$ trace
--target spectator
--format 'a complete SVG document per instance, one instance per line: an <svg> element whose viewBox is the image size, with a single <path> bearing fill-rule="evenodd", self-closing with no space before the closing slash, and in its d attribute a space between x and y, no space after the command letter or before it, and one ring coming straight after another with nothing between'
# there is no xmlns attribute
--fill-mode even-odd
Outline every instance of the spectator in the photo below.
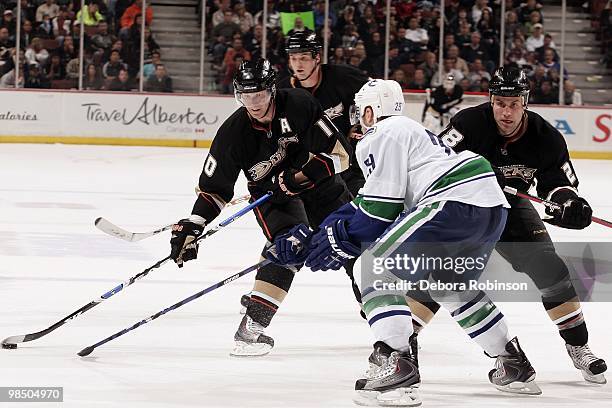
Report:
<svg viewBox="0 0 612 408"><path fill-rule="evenodd" d="M533 33L527 38L526 42L526 46L527 50L533 52L537 48L542 47L544 44L543 26L539 23L533 25Z"/></svg>
<svg viewBox="0 0 612 408"><path fill-rule="evenodd" d="M419 69L422 69L425 75L427 83L430 83L433 77L438 71L438 64L436 60L436 55L430 51L425 54L425 61L418 66Z"/></svg>
<svg viewBox="0 0 612 408"><path fill-rule="evenodd" d="M83 90L99 90L103 89L104 85L104 81L101 73L99 69L93 64L89 64L86 69L85 74L83 78Z"/></svg>
<svg viewBox="0 0 612 408"><path fill-rule="evenodd" d="M542 22L541 15L539 11L533 11L530 16L530 19L524 25L524 30L527 34L531 35L533 33L533 29L536 24L542 24Z"/></svg>
<svg viewBox="0 0 612 408"><path fill-rule="evenodd" d="M35 36L33 32L33 26L31 21L27 20L25 20L22 25L21 42L22 47L27 48L30 44L32 40Z"/></svg>
<svg viewBox="0 0 612 408"><path fill-rule="evenodd" d="M213 37L217 37L222 36L226 42L231 40L236 33L241 33L240 26L233 21L234 16L232 11L224 11L224 20L213 28L212 33Z"/></svg>
<svg viewBox="0 0 612 408"><path fill-rule="evenodd" d="M469 68L467 63L464 59L459 56L459 48L455 45L453 45L449 47L448 51L447 58L455 58L456 62L455 67L460 70L463 75L463 76L467 76L469 71Z"/></svg>
<svg viewBox="0 0 612 408"><path fill-rule="evenodd" d="M554 54L554 59L555 61L559 61L559 57L555 49L557 47L556 46L552 40L552 36L549 34L545 34L544 37L544 41L542 46L535 49L535 51L540 61L544 60L544 54L547 49L552 49Z"/></svg>
<svg viewBox="0 0 612 408"><path fill-rule="evenodd" d="M272 34L277 33L280 28L280 12L276 9L274 0L268 0L268 19L265 25L267 29L272 31ZM255 24L260 24L264 25L263 18L263 9L254 15Z"/></svg>
<svg viewBox="0 0 612 408"><path fill-rule="evenodd" d="M31 63L29 67L27 78L25 82L24 88L48 89L51 87L50 83L47 79L41 72L40 67L38 63Z"/></svg>
<svg viewBox="0 0 612 408"><path fill-rule="evenodd" d="M406 39L407 39L421 46L423 50L429 41L429 37L427 31L422 28L418 27L418 21L415 16L409 19L408 29L406 31Z"/></svg>
<svg viewBox="0 0 612 408"><path fill-rule="evenodd" d="M479 89L482 78L485 78L490 81L492 76L485 70L481 60L476 58L472 64L471 63L470 71L467 77L470 83L470 87Z"/></svg>
<svg viewBox="0 0 612 408"><path fill-rule="evenodd" d="M151 53L151 61L143 65L143 78L147 79L152 75L153 75L155 71L155 67L159 64L161 64L161 55L159 50L156 50Z"/></svg>
<svg viewBox="0 0 612 408"><path fill-rule="evenodd" d="M50 62L49 66L47 67L46 76L49 81L57 80L61 80L65 79L66 75L65 67L62 63L60 55L56 53L51 55Z"/></svg>
<svg viewBox="0 0 612 408"><path fill-rule="evenodd" d="M29 0L21 0L21 18L22 24L27 20L31 22L35 21L36 15L36 10L37 6ZM17 14L17 6L16 4L12 11L14 16L18 15ZM35 4L39 4L38 0Z"/></svg>
<svg viewBox="0 0 612 408"><path fill-rule="evenodd" d="M128 92L132 90L132 84L129 78L127 69L121 68L118 72L117 76L112 79L109 85L108 89L111 91L123 91Z"/></svg>
<svg viewBox="0 0 612 408"><path fill-rule="evenodd" d="M224 57L223 64L226 67L234 61L235 55L240 54L244 60L251 60L251 54L243 46L243 41L239 38L233 39L232 47L228 49Z"/></svg>
<svg viewBox="0 0 612 408"><path fill-rule="evenodd" d="M543 6L535 1L537 0L527 0L527 2L521 5L518 11L519 19L520 23L525 23L529 21L532 11L539 11Z"/></svg>
<svg viewBox="0 0 612 408"><path fill-rule="evenodd" d="M9 30L5 27L0 27L0 54L4 54L9 49L14 47L15 45L14 41L10 38Z"/></svg>
<svg viewBox="0 0 612 408"><path fill-rule="evenodd" d="M344 32L342 36L342 47L346 49L350 49L355 47L359 39L359 35L356 26L353 24L347 24L344 28Z"/></svg>
<svg viewBox="0 0 612 408"><path fill-rule="evenodd" d="M335 48L332 56L329 61L329 63L335 65L346 64L346 60L345 55L344 48L340 47L336 47L338 48Z"/></svg>
<svg viewBox="0 0 612 408"><path fill-rule="evenodd" d="M488 0L476 0L474 5L472 8L471 16L473 22L479 22L481 18L483 12L486 10L491 14L492 10L487 4L488 4Z"/></svg>
<svg viewBox="0 0 612 408"><path fill-rule="evenodd" d="M16 77L15 70L14 66L10 71L4 74L0 79L0 88L15 88L15 82L16 84L15 75ZM24 65L20 63L19 72L19 78L17 82L18 83L17 88L23 88L25 82L24 78L25 76L24 69Z"/></svg>
<svg viewBox="0 0 612 408"><path fill-rule="evenodd" d="M516 29L523 30L523 25L519 22L517 13L515 11L511 10L506 12L506 25L505 29L507 33L514 33Z"/></svg>
<svg viewBox="0 0 612 408"><path fill-rule="evenodd" d="M473 32L471 35L471 40L470 44L464 47L461 53L462 58L471 63L475 61L476 58L480 59L484 62L490 60L489 55L487 50L481 43L481 36L479 32Z"/></svg>
<svg viewBox="0 0 612 408"><path fill-rule="evenodd" d="M369 38L372 33L378 31L378 23L376 20L372 6L368 4L365 8L363 13L361 17L358 21L358 31L361 38Z"/></svg>
<svg viewBox="0 0 612 408"><path fill-rule="evenodd" d="M103 66L102 73L104 77L108 80L113 80L119 75L119 71L124 70L127 72L127 65L121 61L120 54L118 50L112 50L110 54L110 58L108 62Z"/></svg>
<svg viewBox="0 0 612 408"><path fill-rule="evenodd" d="M47 13L43 14L42 22L38 26L35 31L35 35L40 38L49 39L54 39L53 27L51 19Z"/></svg>
<svg viewBox="0 0 612 408"><path fill-rule="evenodd" d="M469 92L474 90L474 88L469 79L465 78L464 78L459 82L459 86L463 89L464 92Z"/></svg>
<svg viewBox="0 0 612 408"><path fill-rule="evenodd" d="M53 34L56 38L70 35L70 29L72 24L71 14L68 10L66 6L62 6L58 15L52 19L52 24Z"/></svg>
<svg viewBox="0 0 612 408"><path fill-rule="evenodd" d="M545 68L541 65L537 65L535 69L532 77L531 80L534 81L535 89L540 88L543 82L550 79L551 78L547 77Z"/></svg>
<svg viewBox="0 0 612 408"><path fill-rule="evenodd" d="M107 22L103 21L99 23L97 33L92 36L91 40L91 44L94 50L100 51L104 54L110 50L115 40L116 42L116 37L108 32L108 26Z"/></svg>
<svg viewBox="0 0 612 408"><path fill-rule="evenodd" d="M26 63L30 66L34 64L37 64L41 66L45 66L49 58L49 54L47 50L43 48L41 40L38 38L33 38L30 46L26 49L25 55Z"/></svg>
<svg viewBox="0 0 612 408"><path fill-rule="evenodd" d="M554 92L554 89L550 80L544 80L539 88L537 88L534 94L533 103L536 104L559 104L559 98L558 92Z"/></svg>
<svg viewBox="0 0 612 408"><path fill-rule="evenodd" d="M58 16L60 10L59 5L55 4L55 0L47 0L37 8L36 13L36 22L41 23L43 20L43 15L46 14L52 19Z"/></svg>
<svg viewBox="0 0 612 408"><path fill-rule="evenodd" d="M287 38L297 32L301 32L308 31L308 32L313 31L307 27L305 26L303 21L301 17L300 18L299 16L295 18L294 23L294 27L290 30L289 31L286 36Z"/></svg>
<svg viewBox="0 0 612 408"><path fill-rule="evenodd" d="M390 79L394 80L399 83L403 90L408 89L409 85L406 79L406 75L404 71L401 69L397 69L393 71L393 73Z"/></svg>
<svg viewBox="0 0 612 408"><path fill-rule="evenodd" d="M316 0L314 7L314 13L315 29L319 29L323 28L325 20L325 1L321 0ZM331 21L330 27L335 27L337 19L335 11L330 7L329 12L329 17Z"/></svg>
<svg viewBox="0 0 612 408"><path fill-rule="evenodd" d="M449 58L444 59L444 64L442 72L442 78L445 79L449 78L449 76L452 76L455 82L455 84L459 84L460 80L464 77L460 70L455 67L456 59ZM438 87L443 84L439 81L439 77L436 73L430 82L433 87Z"/></svg>
<svg viewBox="0 0 612 408"><path fill-rule="evenodd" d="M545 70L547 75L550 77L554 75L552 72L553 70L558 78L561 68L559 63L554 60L554 50L550 48L544 51L544 59L541 63ZM564 79L567 79L567 73L564 69Z"/></svg>
<svg viewBox="0 0 612 408"><path fill-rule="evenodd" d="M470 45L471 41L471 28L469 24L462 24L460 27L459 32L455 38L456 44L460 49L461 50L462 50Z"/></svg>
<svg viewBox="0 0 612 408"><path fill-rule="evenodd" d="M472 21L465 8L460 8L456 16L450 19L449 24L452 32L458 32L463 24L468 26L468 27L472 25Z"/></svg>
<svg viewBox="0 0 612 408"><path fill-rule="evenodd" d="M222 92L226 94L231 94L234 92L233 85L233 79L240 65L243 61L242 54L236 54L233 60L226 68L226 70L222 80Z"/></svg>
<svg viewBox="0 0 612 408"><path fill-rule="evenodd" d="M219 9L213 13L212 20L212 26L213 28L225 21L225 12L227 11L232 12L232 21L237 24L239 23L238 16L233 14L231 7L231 0L222 0L219 5Z"/></svg>
<svg viewBox="0 0 612 408"><path fill-rule="evenodd" d="M84 6L82 10L79 10L76 16L76 20L80 23L82 18L84 26L98 26L101 22L106 20L99 11L99 7L95 0L89 3L89 4Z"/></svg>
<svg viewBox="0 0 612 408"><path fill-rule="evenodd" d="M373 32L370 39L366 41L365 46L367 57L369 60L373 62L383 56L385 52L385 44L380 33L378 32Z"/></svg>
<svg viewBox="0 0 612 408"><path fill-rule="evenodd" d="M171 93L173 92L172 79L168 76L164 64L158 64L155 68L155 73L147 79L145 90L150 92Z"/></svg>
<svg viewBox="0 0 612 408"><path fill-rule="evenodd" d="M80 63L79 58L72 58L66 65L66 79L77 80L79 76L80 67Z"/></svg>
<svg viewBox="0 0 612 408"><path fill-rule="evenodd" d="M489 85L490 81L486 78L482 78L481 80L480 87L480 92L488 93L489 91Z"/></svg>
<svg viewBox="0 0 612 408"><path fill-rule="evenodd" d="M256 24L251 33L245 34L243 41L245 48L250 52L253 59L258 59L261 55L261 45L263 37L263 29L261 24Z"/></svg>
<svg viewBox="0 0 612 408"><path fill-rule="evenodd" d="M423 69L417 68L414 73L414 76L413 81L408 84L408 89L415 90L424 90L430 87Z"/></svg>
<svg viewBox="0 0 612 408"><path fill-rule="evenodd" d="M355 9L353 6L347 5L343 10L341 15L338 19L334 27L336 31L340 32L344 32L346 25L357 25L355 18Z"/></svg>
<svg viewBox="0 0 612 408"><path fill-rule="evenodd" d="M574 83L568 80L564 81L564 104L574 106L579 106L583 104L582 99L581 93L576 89Z"/></svg>
<svg viewBox="0 0 612 408"><path fill-rule="evenodd" d="M121 17L121 27L122 31L129 29L133 25L135 21L137 16L142 15L142 0L134 0L134 2L131 6L127 8ZM153 11L150 6L150 2L147 2L146 7L145 16L146 24L150 26L153 20Z"/></svg>
<svg viewBox="0 0 612 408"><path fill-rule="evenodd" d="M250 31L254 25L254 18L252 14L246 10L244 3L237 3L234 8L235 13L238 19L238 23L240 27L241 32L244 34ZM300 21L303 28L303 23L300 17Z"/></svg>
<svg viewBox="0 0 612 408"><path fill-rule="evenodd" d="M15 36L16 32L16 22L14 18L13 17L13 12L10 10L5 10L3 14L3 18L1 24L0 22L0 27L5 27L8 31L10 36Z"/></svg>

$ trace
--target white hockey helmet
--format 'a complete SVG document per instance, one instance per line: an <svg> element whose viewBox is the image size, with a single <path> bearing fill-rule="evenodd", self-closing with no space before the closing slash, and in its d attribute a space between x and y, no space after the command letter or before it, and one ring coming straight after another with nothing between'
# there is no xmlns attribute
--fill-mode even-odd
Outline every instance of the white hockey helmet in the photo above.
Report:
<svg viewBox="0 0 612 408"><path fill-rule="evenodd" d="M367 82L362 87L355 96L355 105L351 107L350 117L352 125L359 123L365 128L372 127L381 117L395 116L402 115L404 104L404 99L401 87L398 82L391 80L374 79ZM366 107L371 107L373 114L373 118L374 122L369 124L369 126L364 123L364 115Z"/></svg>

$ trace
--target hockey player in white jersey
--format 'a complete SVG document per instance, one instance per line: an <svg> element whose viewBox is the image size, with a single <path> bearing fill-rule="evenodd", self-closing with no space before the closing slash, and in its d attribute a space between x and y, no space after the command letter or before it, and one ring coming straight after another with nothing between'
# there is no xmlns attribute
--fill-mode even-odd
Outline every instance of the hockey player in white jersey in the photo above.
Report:
<svg viewBox="0 0 612 408"><path fill-rule="evenodd" d="M297 226L286 234L286 239L276 241L276 260L281 263L304 263L313 270L337 270L351 258L362 256L356 265L355 276L363 298L363 309L376 340L365 377L357 381L355 401L363 405L415 406L421 404L416 389L421 382L415 352L411 348L410 339L413 332L411 312L403 292L389 290L389 283L414 282L435 279L445 283L455 283L479 278L485 264L459 275L454 271L428 270L424 267L411 270L392 269L387 262L382 273L371 267L376 260L393 260L397 255L420 256L450 256L454 259L481 256L488 258L504 227L508 205L488 161L472 152L457 153L441 144L439 140L418 123L402 115L404 101L400 86L394 81L371 80L355 96L355 117L366 131L356 150L358 161L367 180L356 199L329 216L313 234L306 226ZM504 317L483 292L458 291L439 300L455 316L464 316L471 324L462 326L490 357L497 357L495 367L489 374L490 382L503 391L537 394L542 392L534 382L535 371L520 347L517 339L509 336ZM387 283L386 287L380 288L380 282Z"/></svg>

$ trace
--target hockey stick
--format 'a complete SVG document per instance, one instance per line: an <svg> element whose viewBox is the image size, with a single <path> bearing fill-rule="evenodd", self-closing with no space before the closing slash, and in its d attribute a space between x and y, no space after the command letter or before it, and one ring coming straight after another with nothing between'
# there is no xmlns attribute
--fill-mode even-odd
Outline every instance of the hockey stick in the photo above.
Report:
<svg viewBox="0 0 612 408"><path fill-rule="evenodd" d="M114 334L100 341L93 345L87 347L76 354L82 357L87 356L92 353L94 349L123 335L149 322L198 298L243 276L272 262L269 260L264 260L243 270L229 277L224 280L212 285L207 288L188 297L142 320L137 323Z"/></svg>
<svg viewBox="0 0 612 408"><path fill-rule="evenodd" d="M158 229L148 232L131 232L124 229L109 221L103 217L98 217L94 223L98 229L107 234L129 242L136 242L150 237L171 229L174 224L170 224ZM226 206L233 206L249 199L249 194L235 199L226 204Z"/></svg>
<svg viewBox="0 0 612 408"><path fill-rule="evenodd" d="M2 348L9 349L17 348L18 343L33 341L50 333L75 318L91 309L144 277L151 271L161 266L171 259L170 255L143 271L118 285L114 288L80 308L64 318L47 328L41 331L24 335L10 336L2 341ZM263 196L220 223L208 230L194 241L200 241L212 235L238 218L249 212L267 200L271 195L271 193Z"/></svg>
<svg viewBox="0 0 612 408"><path fill-rule="evenodd" d="M561 206L559 204L546 200L521 192L514 188L507 186L503 188L504 192L538 203L542 204L555 210L561 210ZM593 216L591 218L592 222L611 228L612 228L612 223L603 219Z"/></svg>

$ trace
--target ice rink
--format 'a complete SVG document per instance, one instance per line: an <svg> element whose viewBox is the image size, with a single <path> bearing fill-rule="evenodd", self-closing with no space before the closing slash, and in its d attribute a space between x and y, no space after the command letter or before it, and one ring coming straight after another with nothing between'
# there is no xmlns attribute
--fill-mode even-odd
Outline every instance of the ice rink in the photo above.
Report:
<svg viewBox="0 0 612 408"><path fill-rule="evenodd" d="M366 323L360 318L345 272L299 272L288 296L268 331L277 343L271 354L263 358L240 359L228 357L239 320L239 297L251 289L254 274L250 274L97 349L89 358L79 358L76 352L258 261L263 238L251 213L202 243L199 258L180 269L169 263L92 310L45 337L20 346L18 350L0 350L0 386L64 386L64 403L4 404L0 406L85 408L106 407L156 408L171 407L354 407L351 398L355 380L365 371L372 340ZM169 254L168 232L137 243L124 242L99 232L92 223L100 215L132 231L149 231L189 215L195 196L194 191L206 151L201 149L44 145L0 145L0 338L42 330ZM500 306L537 371L537 380L544 393L538 397L502 394L488 383L487 374L493 364L442 310L420 337L421 394L424 407L612 407L612 383L602 386L587 385L572 365L557 331L540 304L505 303ZM612 161L574 160L574 165L581 182L580 189L599 217L612 219ZM612 363L612 329L609 322L612 303L582 304L590 333L590 345L595 353ZM549 227L554 240L612 241L611 230L595 225L578 232ZM235 196L246 193L245 183L240 179ZM221 217L239 209L226 209Z"/></svg>

